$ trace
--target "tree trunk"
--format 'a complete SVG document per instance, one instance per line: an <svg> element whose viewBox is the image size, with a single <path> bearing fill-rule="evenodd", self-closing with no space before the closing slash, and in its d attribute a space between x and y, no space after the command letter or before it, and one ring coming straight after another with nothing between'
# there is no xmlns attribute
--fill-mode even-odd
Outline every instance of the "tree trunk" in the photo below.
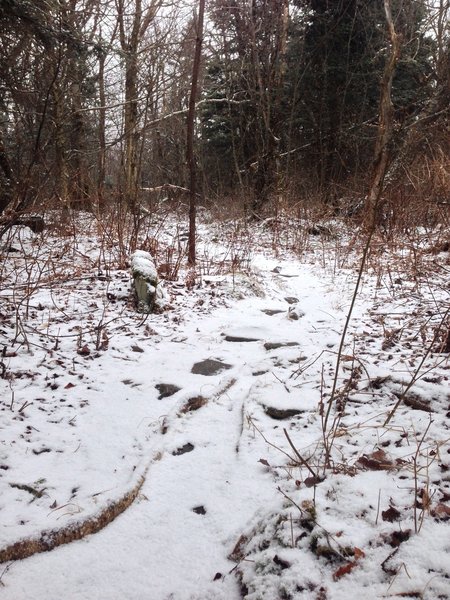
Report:
<svg viewBox="0 0 450 600"><path fill-rule="evenodd" d="M13 173L3 142L1 128L0 131L0 168L3 173L3 177L4 183L0 192L0 217L12 200L14 180Z"/></svg>
<svg viewBox="0 0 450 600"><path fill-rule="evenodd" d="M55 155L56 177L56 191L58 198L61 203L62 208L66 209L69 207L68 186L67 148L67 143L64 124L65 117L63 105L63 94L59 85L55 83L54 90L54 113L55 135Z"/></svg>
<svg viewBox="0 0 450 600"><path fill-rule="evenodd" d="M203 26L204 18L205 0L199 0L199 12L196 25L196 39L195 50L192 73L191 88L189 102L189 108L187 120L187 151L186 151L190 182L189 221L188 262L190 265L194 266L196 262L196 215L197 193L197 180L196 165L194 149L195 109L195 104L197 96L201 57L201 53L203 37Z"/></svg>
<svg viewBox="0 0 450 600"><path fill-rule="evenodd" d="M124 196L127 203L132 212L136 214L139 176L139 142L140 138L138 104L138 61L140 45L143 38L158 9L162 4L162 0L152 0L143 11L142 0L133 0L133 10L131 14L129 7L124 7L124 0L115 0L118 12L118 22L121 48L125 56L125 91L124 124L125 151L123 157L124 179ZM126 30L126 16L132 16L131 30L128 36Z"/></svg>
<svg viewBox="0 0 450 600"><path fill-rule="evenodd" d="M384 5L391 49L384 71L380 89L380 112L377 138L375 148L372 179L367 198L367 206L371 221L368 225L372 231L379 216L379 206L385 178L390 157L390 143L392 138L393 126L393 108L391 96L392 83L396 67L400 54L400 41L398 36L395 31L391 10L390 0L384 0Z"/></svg>
<svg viewBox="0 0 450 600"><path fill-rule="evenodd" d="M99 54L99 101L100 105L99 116L99 126L98 130L99 142L98 164L97 187L98 205L99 209L104 205L104 187L106 172L106 108L102 108L106 106L105 81L104 69L105 65L106 54L101 50Z"/></svg>

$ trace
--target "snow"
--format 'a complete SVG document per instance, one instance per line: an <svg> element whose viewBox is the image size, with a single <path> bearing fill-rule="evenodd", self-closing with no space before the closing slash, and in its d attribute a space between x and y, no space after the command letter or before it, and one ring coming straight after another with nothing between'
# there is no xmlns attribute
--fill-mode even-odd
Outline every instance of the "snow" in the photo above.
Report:
<svg viewBox="0 0 450 600"><path fill-rule="evenodd" d="M146 279L150 281L157 281L157 271L151 254L143 250L136 250L130 257L131 262L131 266L133 274L139 274ZM149 286L149 290L152 286Z"/></svg>
<svg viewBox="0 0 450 600"><path fill-rule="evenodd" d="M78 236L68 239L53 230L36 237L17 227L10 242L19 252L3 252L0 328L3 370L0 412L0 550L20 540L39 539L42 533L77 526L118 502L146 476L135 502L98 532L45 553L0 564L1 597L5 599L141 600L247 600L381 598L409 594L430 600L450 598L449 542L450 525L443 506L450 507L449 366L448 353L428 352L449 302L448 255L423 255L418 266L408 245L373 251L350 325L339 372L337 399L325 432L324 421L343 326L352 297L359 256L341 225L333 224L341 240L312 238L299 252L293 245L297 224L284 223L285 237L274 242L264 225L247 231L244 225L203 223L199 226L199 256L206 257L194 284L188 270L181 268L175 281L165 281L167 307L157 314L143 315L135 311L129 273L115 246L99 248L95 225L87 214L77 216ZM162 263L165 243L172 246L179 224L164 215L164 228L157 225L161 257L138 251L132 255L132 268ZM210 358L231 366L208 375L192 372L193 365ZM419 376L407 395L388 424L385 420L419 367ZM172 384L181 389L159 400L158 384ZM325 444L330 444L330 465L324 465ZM398 510L397 520L389 520L389 507ZM427 246L421 231L416 248ZM288 435L303 460L298 459L288 441ZM277 411L295 411L284 419Z"/></svg>

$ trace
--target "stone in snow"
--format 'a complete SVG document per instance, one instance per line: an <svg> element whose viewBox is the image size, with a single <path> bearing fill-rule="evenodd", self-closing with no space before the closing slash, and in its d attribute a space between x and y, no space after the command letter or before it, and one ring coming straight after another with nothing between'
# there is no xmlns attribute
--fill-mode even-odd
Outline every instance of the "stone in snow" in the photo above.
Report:
<svg viewBox="0 0 450 600"><path fill-rule="evenodd" d="M289 307L288 314L288 318L292 320L298 320L304 316L305 316L305 312L302 310L298 304L294 304Z"/></svg>
<svg viewBox="0 0 450 600"><path fill-rule="evenodd" d="M164 293L159 283L156 267L153 259L150 253L142 250L137 250L130 256L131 267L138 307L138 310L142 312L152 312L155 307L164 303Z"/></svg>

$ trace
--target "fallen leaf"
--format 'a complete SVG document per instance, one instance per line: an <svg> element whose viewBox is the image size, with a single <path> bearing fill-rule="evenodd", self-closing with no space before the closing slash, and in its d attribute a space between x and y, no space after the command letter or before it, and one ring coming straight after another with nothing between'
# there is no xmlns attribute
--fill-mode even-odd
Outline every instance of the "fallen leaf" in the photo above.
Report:
<svg viewBox="0 0 450 600"><path fill-rule="evenodd" d="M241 535L238 540L228 558L235 562L239 562L245 558L245 547L248 543L248 539L245 535Z"/></svg>
<svg viewBox="0 0 450 600"><path fill-rule="evenodd" d="M353 561L343 565L336 570L333 575L333 578L335 581L348 574L357 566L357 562Z"/></svg>
<svg viewBox="0 0 450 600"><path fill-rule="evenodd" d="M441 502L439 502L433 509L431 512L432 516L433 516L441 520L446 520L450 519L450 507L445 504Z"/></svg>
<svg viewBox="0 0 450 600"><path fill-rule="evenodd" d="M69 383L68 382L64 388L65 389L70 389L76 386L74 385L76 384L74 384L70 382Z"/></svg>
<svg viewBox="0 0 450 600"><path fill-rule="evenodd" d="M399 519L401 514L398 510L391 506L390 508L384 511L382 511L382 519L385 521L391 522L395 521Z"/></svg>
<svg viewBox="0 0 450 600"><path fill-rule="evenodd" d="M393 547L398 547L402 543L410 538L412 530L408 529L404 531L395 531L388 535L386 539L387 543L389 543Z"/></svg>
<svg viewBox="0 0 450 600"><path fill-rule="evenodd" d="M358 458L357 462L361 466L367 469L372 470L391 470L395 466L393 462L388 458L386 453L380 449L369 455L364 454L364 455Z"/></svg>

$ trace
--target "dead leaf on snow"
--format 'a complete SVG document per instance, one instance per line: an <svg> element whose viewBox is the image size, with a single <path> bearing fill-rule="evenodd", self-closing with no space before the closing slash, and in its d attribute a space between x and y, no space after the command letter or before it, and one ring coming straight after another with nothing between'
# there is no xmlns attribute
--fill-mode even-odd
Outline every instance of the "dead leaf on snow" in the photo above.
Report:
<svg viewBox="0 0 450 600"><path fill-rule="evenodd" d="M433 509L431 512L432 515L440 520L446 521L450 519L450 507L445 504L441 502L439 502Z"/></svg>
<svg viewBox="0 0 450 600"><path fill-rule="evenodd" d="M357 459L357 463L364 468L371 470L392 470L395 466L392 460L388 458L386 453L380 449L369 455L365 454Z"/></svg>
<svg viewBox="0 0 450 600"><path fill-rule="evenodd" d="M232 551L228 556L228 559L233 561L238 562L242 561L245 557L245 552L244 550L248 540L246 536L242 534L239 538Z"/></svg>
<svg viewBox="0 0 450 600"><path fill-rule="evenodd" d="M399 519L401 514L397 509L391 506L390 506L388 510L382 511L382 519L385 521L391 522L395 521Z"/></svg>
<svg viewBox="0 0 450 600"><path fill-rule="evenodd" d="M409 539L412 532L411 528L406 530L402 531L401 530L392 532L391 534L387 534L384 538L391 547L397 548L401 544Z"/></svg>
<svg viewBox="0 0 450 600"><path fill-rule="evenodd" d="M353 561L345 564L338 568L333 574L333 579L336 581L345 575L349 574L357 565L357 561Z"/></svg>
<svg viewBox="0 0 450 600"><path fill-rule="evenodd" d="M345 575L349 574L357 565L358 567L358 561L363 558L365 558L365 552L356 546L353 550L353 555L355 560L347 563L338 568L333 574L333 579L336 581Z"/></svg>

